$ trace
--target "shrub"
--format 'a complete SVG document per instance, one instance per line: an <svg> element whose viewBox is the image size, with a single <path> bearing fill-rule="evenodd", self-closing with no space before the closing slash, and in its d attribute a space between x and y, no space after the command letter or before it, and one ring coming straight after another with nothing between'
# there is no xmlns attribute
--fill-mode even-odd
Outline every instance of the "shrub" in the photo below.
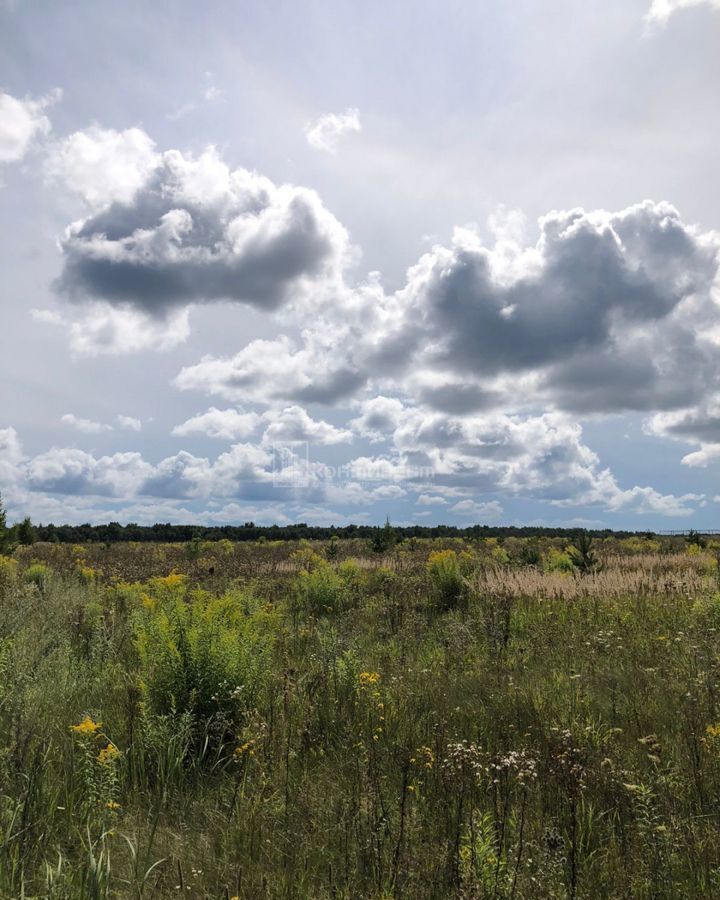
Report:
<svg viewBox="0 0 720 900"><path fill-rule="evenodd" d="M41 563L32 563L25 571L23 576L25 581L28 583L34 584L42 594L46 591L50 581L51 573L50 569Z"/></svg>
<svg viewBox="0 0 720 900"><path fill-rule="evenodd" d="M568 552L561 551L556 548L550 548L544 562L544 568L546 572L552 572L564 574L570 574L574 572L575 567L572 559Z"/></svg>
<svg viewBox="0 0 720 900"><path fill-rule="evenodd" d="M434 600L437 606L446 610L455 608L465 597L464 582L457 556L454 550L449 550L431 552L428 558L426 568L430 581Z"/></svg>
<svg viewBox="0 0 720 900"><path fill-rule="evenodd" d="M302 607L314 615L319 615L336 613L342 608L344 596L345 580L328 564L315 566L311 571L304 570L299 574L297 585L298 598Z"/></svg>
<svg viewBox="0 0 720 900"><path fill-rule="evenodd" d="M231 727L237 724L254 704L264 671L265 656L269 646L268 614L247 597L235 593L212 599L200 594L188 602L176 594L157 599L155 606L145 606L136 623L135 639L140 661L140 683L147 710L156 716L189 717L195 730L200 729L213 722Z"/></svg>

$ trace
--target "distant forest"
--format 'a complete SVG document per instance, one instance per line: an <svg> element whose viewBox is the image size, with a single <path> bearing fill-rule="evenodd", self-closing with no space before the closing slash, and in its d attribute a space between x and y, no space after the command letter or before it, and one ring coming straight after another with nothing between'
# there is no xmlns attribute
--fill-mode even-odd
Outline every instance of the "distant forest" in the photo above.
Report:
<svg viewBox="0 0 720 900"><path fill-rule="evenodd" d="M393 526L350 525L342 527L323 527L304 524L261 526L248 521L242 525L208 526L161 524L149 526L112 522L104 525L37 525L35 529L38 540L63 543L116 542L154 542L169 543L195 540L214 541L225 539L236 541L255 541L263 539L270 541L329 540L334 536L339 539L374 539L385 529L392 528L394 539L417 538L467 538L474 539L491 537L502 538L560 537L577 535L579 528L552 528L529 526L524 527L477 525L462 528L449 525L425 526L421 525ZM629 537L639 532L588 529L587 533L595 537ZM641 532L649 537L655 536L653 532Z"/></svg>

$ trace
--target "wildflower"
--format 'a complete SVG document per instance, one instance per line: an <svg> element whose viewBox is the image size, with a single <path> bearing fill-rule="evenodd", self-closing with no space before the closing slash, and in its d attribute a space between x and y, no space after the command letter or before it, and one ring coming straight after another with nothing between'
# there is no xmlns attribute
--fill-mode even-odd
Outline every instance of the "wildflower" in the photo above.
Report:
<svg viewBox="0 0 720 900"><path fill-rule="evenodd" d="M100 750L97 758L99 763L102 765L112 765L118 758L121 754L121 752L115 745L110 742L106 747Z"/></svg>
<svg viewBox="0 0 720 900"><path fill-rule="evenodd" d="M120 804L112 800L110 800L105 804L107 809L114 812L118 811L121 807Z"/></svg>
<svg viewBox="0 0 720 900"><path fill-rule="evenodd" d="M533 755L524 750L513 750L503 756L498 757L490 764L490 768L494 783L498 783L501 775L514 778L519 785L523 786L528 782L537 779L537 763Z"/></svg>
<svg viewBox="0 0 720 900"><path fill-rule="evenodd" d="M173 571L173 572L163 578L157 580L164 585L171 588L184 583L187 576Z"/></svg>
<svg viewBox="0 0 720 900"><path fill-rule="evenodd" d="M448 744L445 758L442 764L443 769L449 774L462 779L468 776L479 783L489 773L484 752L477 744L464 740L459 742Z"/></svg>
<svg viewBox="0 0 720 900"><path fill-rule="evenodd" d="M237 746L233 752L234 761L239 761L246 755L250 757L254 756L254 748L253 750L254 741L251 740Z"/></svg>
<svg viewBox="0 0 720 900"><path fill-rule="evenodd" d="M371 672L367 671L365 672L361 672L358 677L361 686L368 686L377 684L380 680L380 674L376 672Z"/></svg>
<svg viewBox="0 0 720 900"><path fill-rule="evenodd" d="M422 746L415 751L420 758L420 764L424 766L427 769L432 769L435 763L435 755L431 747L426 746ZM416 759L414 757L410 762L415 763Z"/></svg>
<svg viewBox="0 0 720 900"><path fill-rule="evenodd" d="M720 723L707 725L706 732L707 735L712 738L716 738L720 737Z"/></svg>
<svg viewBox="0 0 720 900"><path fill-rule="evenodd" d="M79 724L70 726L70 730L82 736L94 736L102 726L102 723L96 722L87 714Z"/></svg>

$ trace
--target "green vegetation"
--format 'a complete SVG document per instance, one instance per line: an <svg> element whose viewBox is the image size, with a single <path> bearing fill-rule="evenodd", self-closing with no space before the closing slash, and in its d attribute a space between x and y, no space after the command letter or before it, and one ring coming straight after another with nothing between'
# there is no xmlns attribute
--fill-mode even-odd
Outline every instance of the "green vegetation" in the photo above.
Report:
<svg viewBox="0 0 720 900"><path fill-rule="evenodd" d="M319 542L207 543L198 535L191 545L22 543L0 558L0 895L4 898L354 898L700 898L720 896L720 599L714 541L631 537L596 539L555 537L391 541L383 553L366 539Z"/></svg>

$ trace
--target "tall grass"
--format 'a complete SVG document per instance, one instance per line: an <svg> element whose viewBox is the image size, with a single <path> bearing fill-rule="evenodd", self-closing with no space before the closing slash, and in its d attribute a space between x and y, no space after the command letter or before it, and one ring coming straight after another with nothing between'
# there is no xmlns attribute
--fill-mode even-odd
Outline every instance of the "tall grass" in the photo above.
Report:
<svg viewBox="0 0 720 900"><path fill-rule="evenodd" d="M414 543L379 559L369 552L349 562L343 549L246 547L194 548L192 554L149 548L35 548L0 566L0 896L10 898L303 898L487 898L708 897L720 895L720 599L714 553L647 552L647 547L602 546L602 568L585 575L544 565L553 546L536 547Z"/></svg>

